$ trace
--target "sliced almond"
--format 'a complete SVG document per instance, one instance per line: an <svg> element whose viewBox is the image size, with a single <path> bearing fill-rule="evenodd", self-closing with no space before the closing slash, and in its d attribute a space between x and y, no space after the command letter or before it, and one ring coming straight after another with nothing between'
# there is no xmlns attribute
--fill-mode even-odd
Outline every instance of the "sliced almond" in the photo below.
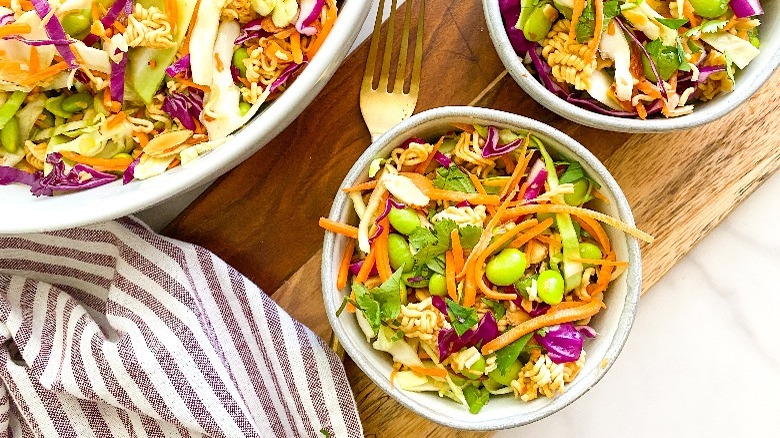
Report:
<svg viewBox="0 0 780 438"><path fill-rule="evenodd" d="M178 130L165 132L151 139L143 150L144 153L154 157L164 157L179 153L190 145L183 143L193 135L193 131L189 130Z"/></svg>

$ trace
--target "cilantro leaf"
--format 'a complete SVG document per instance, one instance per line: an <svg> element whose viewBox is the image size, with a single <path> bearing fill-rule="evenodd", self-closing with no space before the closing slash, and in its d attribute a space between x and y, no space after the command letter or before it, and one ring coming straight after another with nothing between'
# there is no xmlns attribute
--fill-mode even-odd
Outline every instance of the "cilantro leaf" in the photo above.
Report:
<svg viewBox="0 0 780 438"><path fill-rule="evenodd" d="M572 161L564 172L559 179L559 184L572 183L585 177L585 173L583 168L581 164L577 161Z"/></svg>
<svg viewBox="0 0 780 438"><path fill-rule="evenodd" d="M464 396L469 407L469 411L473 414L479 413L483 406L488 403L490 394L488 390L484 388L480 388L473 386L466 386L463 390Z"/></svg>
<svg viewBox="0 0 780 438"><path fill-rule="evenodd" d="M655 20L670 29L677 30L684 25L690 21L686 18L673 19L661 18L655 18Z"/></svg>
<svg viewBox="0 0 780 438"><path fill-rule="evenodd" d="M435 178L432 182L434 186L440 189L469 193L476 193L476 189L468 176L455 166L452 166L448 168L441 167L437 168L437 174Z"/></svg>
<svg viewBox="0 0 780 438"><path fill-rule="evenodd" d="M679 67L678 68L680 71L687 72L691 71L691 68L685 56L685 52L682 46L680 38L678 36L676 45L677 55L679 63Z"/></svg>
<svg viewBox="0 0 780 438"><path fill-rule="evenodd" d="M501 319L506 313L506 308L500 303L487 298L482 297L481 300L484 304L490 307L493 312L494 316L497 321Z"/></svg>
<svg viewBox="0 0 780 438"><path fill-rule="evenodd" d="M358 283L353 283L352 287L352 291L355 295L356 301L358 305L357 307L361 310L372 329L373 333L378 333L381 322L380 305L369 293L366 287Z"/></svg>
<svg viewBox="0 0 780 438"><path fill-rule="evenodd" d="M409 236L409 242L415 249L419 250L423 248L436 242L436 238L432 232L428 229L424 227L418 227L412 231L412 232Z"/></svg>
<svg viewBox="0 0 780 438"><path fill-rule="evenodd" d="M431 271L438 274L445 275L445 262L442 256L438 256L428 260L426 263L426 267Z"/></svg>
<svg viewBox="0 0 780 438"><path fill-rule="evenodd" d="M391 342L395 342L401 340L405 336L405 332L401 331L403 330L397 330L395 334L390 340Z"/></svg>
<svg viewBox="0 0 780 438"><path fill-rule="evenodd" d="M595 31L595 25L596 19L595 8L592 1L587 1L575 28L577 41L583 43L593 38ZM619 15L620 9L618 0L608 0L603 3L603 12L604 16L602 33L604 29L606 29L611 19Z"/></svg>
<svg viewBox="0 0 780 438"><path fill-rule="evenodd" d="M474 247L477 243L482 235L483 229L477 226L471 225L467 225L459 228L459 234L460 232L461 246L465 249L469 249Z"/></svg>
<svg viewBox="0 0 780 438"><path fill-rule="evenodd" d="M446 301L449 317L452 325L458 335L461 336L468 330L478 323L479 319L476 311L472 308L467 308L462 306L447 297Z"/></svg>
<svg viewBox="0 0 780 438"><path fill-rule="evenodd" d="M421 247L415 256L415 259L418 264L424 264L434 257L444 253L450 248L450 233L459 226L452 219L445 219L433 223L434 230L433 231L436 241Z"/></svg>
<svg viewBox="0 0 780 438"><path fill-rule="evenodd" d="M515 362L533 334L534 333L528 333L516 341L505 347L497 351L496 352L496 365L497 369L500 374L505 374L511 365L511 364Z"/></svg>
<svg viewBox="0 0 780 438"><path fill-rule="evenodd" d="M400 296L402 289L401 276L404 271L400 268L387 280L380 286L370 291L372 298L378 303L380 310L382 320L395 320L400 312L401 302Z"/></svg>
<svg viewBox="0 0 780 438"><path fill-rule="evenodd" d="M728 22L727 20L709 20L704 22L700 25L692 28L685 33L684 36L689 37L699 37L703 33L714 33L719 31L723 29Z"/></svg>
<svg viewBox="0 0 780 438"><path fill-rule="evenodd" d="M668 80L680 66L676 47L665 46L660 40L654 40L645 44L645 48L650 55L658 70L658 72L663 80ZM649 79L658 79L654 77Z"/></svg>
<svg viewBox="0 0 780 438"><path fill-rule="evenodd" d="M724 53L726 65L726 70L728 78L733 82L735 82L733 63L732 59L728 51L725 51Z"/></svg>

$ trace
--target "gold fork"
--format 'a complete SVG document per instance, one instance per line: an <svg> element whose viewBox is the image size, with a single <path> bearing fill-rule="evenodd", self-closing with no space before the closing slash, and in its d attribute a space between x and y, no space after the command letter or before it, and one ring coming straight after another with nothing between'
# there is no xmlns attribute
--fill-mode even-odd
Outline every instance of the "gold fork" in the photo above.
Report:
<svg viewBox="0 0 780 438"><path fill-rule="evenodd" d="M395 80L390 84L390 69L393 50L395 14L398 0L392 0L388 29L377 87L374 87L376 67L385 0L380 0L360 94L361 111L373 141L396 124L411 116L418 100L421 71L425 0L419 0L415 49L411 79L406 92L405 85L409 39L411 30L412 0L407 0L401 44ZM344 350L334 332L329 343L338 356L343 360Z"/></svg>
<svg viewBox="0 0 780 438"><path fill-rule="evenodd" d="M419 0L415 49L411 79L406 92L405 85L407 66L407 58L411 24L412 6L413 0L407 0L397 71L393 82L390 81L390 70L393 50L395 15L398 0L392 0L388 30L382 59L378 59L381 26L385 0L380 0L365 71L360 94L360 106L363 117L374 141L382 134L400 122L411 116L418 100L421 71L425 0ZM377 81L375 77L376 63L380 62L381 70Z"/></svg>

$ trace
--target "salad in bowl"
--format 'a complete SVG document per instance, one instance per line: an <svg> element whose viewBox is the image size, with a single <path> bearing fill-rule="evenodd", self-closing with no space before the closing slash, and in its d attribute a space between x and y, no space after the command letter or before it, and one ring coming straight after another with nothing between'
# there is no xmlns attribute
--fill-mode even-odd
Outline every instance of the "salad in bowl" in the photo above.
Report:
<svg viewBox="0 0 780 438"><path fill-rule="evenodd" d="M549 92L571 104L599 114L625 118L674 118L695 112L697 106L733 90L737 81L749 80L739 75L761 52L760 28L763 11L758 0L497 0L504 27L514 50L534 71L539 80Z"/></svg>
<svg viewBox="0 0 780 438"><path fill-rule="evenodd" d="M45 196L97 187L121 179L126 184L135 179L146 179L181 165L185 165L226 142L236 130L244 125L266 104L278 98L318 51L334 24L339 11L334 0L2 0L0 7L0 185L15 183L28 185L33 195Z"/></svg>
<svg viewBox="0 0 780 438"><path fill-rule="evenodd" d="M587 339L600 336L590 324L608 310L606 302L619 302L620 298L609 298L613 283L623 283L630 262L618 256L627 234L650 243L652 237L628 224L593 208L611 202L599 183L579 160L557 152L540 133L488 124L451 123L445 133L406 139L366 165L368 180L344 187L333 209L350 209L337 215L356 218L353 225L332 217L320 219L320 225L343 241L340 251L333 249L330 233L326 237L326 255L322 266L326 306L335 290L343 293L343 302L330 318L345 348L361 367L381 385L387 380L390 388L415 393L429 392L450 400L475 415L497 397L506 409L507 397L522 403L555 398L565 393L585 367ZM387 375L377 378L374 367L376 351L392 364ZM345 334L339 322L345 317L359 327L359 335ZM409 407L428 417L428 409ZM362 351L367 345L375 351L370 355ZM592 360L599 361L600 350Z"/></svg>

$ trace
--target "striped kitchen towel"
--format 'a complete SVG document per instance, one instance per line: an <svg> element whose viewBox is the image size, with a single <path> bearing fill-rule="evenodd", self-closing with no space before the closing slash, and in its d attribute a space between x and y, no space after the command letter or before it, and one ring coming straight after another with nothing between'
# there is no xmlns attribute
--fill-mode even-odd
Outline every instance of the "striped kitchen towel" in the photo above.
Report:
<svg viewBox="0 0 780 438"><path fill-rule="evenodd" d="M283 311L252 283L206 249L157 235L135 219L127 218L113 222L43 234L0 236L0 437L7 436L108 436L343 437L363 436L354 400L341 362L322 340Z"/></svg>

